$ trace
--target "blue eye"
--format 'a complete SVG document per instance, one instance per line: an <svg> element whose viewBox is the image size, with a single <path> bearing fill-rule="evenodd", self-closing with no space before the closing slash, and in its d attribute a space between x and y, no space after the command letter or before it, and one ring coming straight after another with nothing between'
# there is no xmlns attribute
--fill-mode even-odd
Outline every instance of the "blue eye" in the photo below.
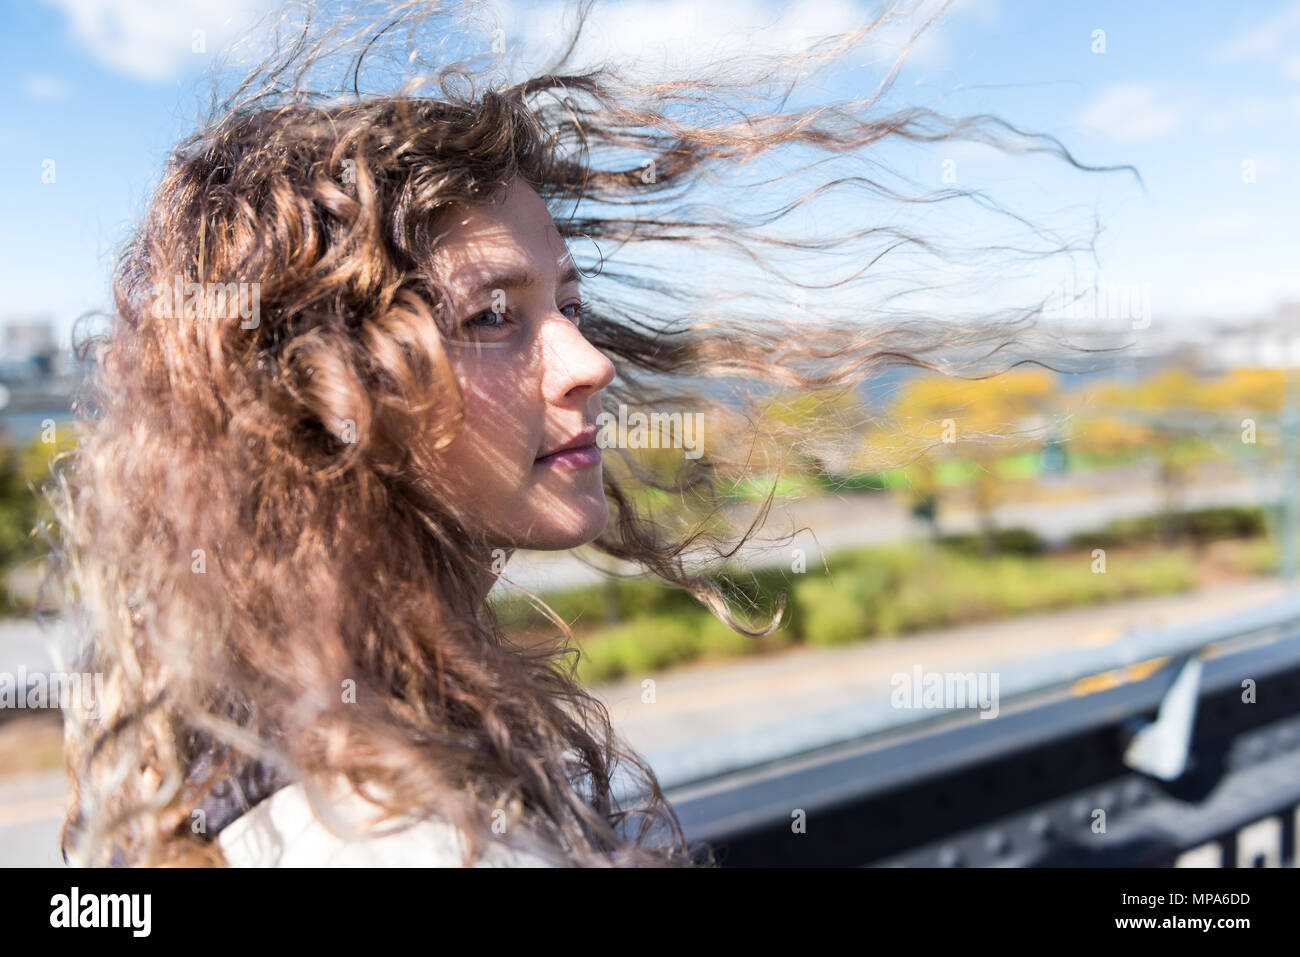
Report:
<svg viewBox="0 0 1300 957"><path fill-rule="evenodd" d="M580 325L583 319L586 315L590 305L586 300L563 307L565 309L577 309L577 314L569 317L574 320L575 325Z"/></svg>
<svg viewBox="0 0 1300 957"><path fill-rule="evenodd" d="M462 330L489 331L500 331L506 329L515 322L510 316L508 311L498 313L491 310L487 310L467 318L462 324ZM569 310L577 310L572 314L565 312L564 314L573 321L574 325L580 327L589 307L589 303L585 300L562 307L562 311Z"/></svg>
<svg viewBox="0 0 1300 957"><path fill-rule="evenodd" d="M508 318L505 312L498 313L491 310L487 310L466 320L463 327L471 329L504 329ZM500 324L489 324L494 320L500 320ZM487 319L488 323L480 324L480 320Z"/></svg>

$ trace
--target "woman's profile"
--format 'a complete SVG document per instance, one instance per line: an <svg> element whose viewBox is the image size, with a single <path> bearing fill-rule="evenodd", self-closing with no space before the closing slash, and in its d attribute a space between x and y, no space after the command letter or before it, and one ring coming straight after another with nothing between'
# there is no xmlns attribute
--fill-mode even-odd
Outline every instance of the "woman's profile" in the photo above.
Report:
<svg viewBox="0 0 1300 957"><path fill-rule="evenodd" d="M75 799L64 830L64 858L77 865L435 864L696 866L713 862L710 848L690 846L650 767L613 732L605 708L579 682L563 620L551 642L513 642L487 600L515 551L591 548L691 594L743 635L766 634L779 616L749 620L698 560L728 558L762 523L732 535L712 522L716 478L742 473L755 448L800 449L820 436L760 415L762 386L829 394L852 388L888 362L946 369L923 355L941 345L988 355L1024 332L1016 322L962 326L911 320L870 328L799 300L800 290L864 288L888 248L925 249L925 240L896 225L781 232L781 217L834 187L894 203L896 187L871 177L818 174L816 155L853 158L886 141L1029 139L1004 123L884 107L891 77L854 103L789 107L788 77L838 59L876 31L888 13L797 55L735 62L711 76L632 82L611 66L571 72L565 59L512 83L462 58L422 71L439 38L459 29L488 52L495 38L466 25L477 4L386 4L382 19L318 37L314 20L261 61L176 149L115 270L110 327L98 338L81 439L51 486L60 535L59 568L87 628L86 662L106 677L99 715L69 715L64 737ZM665 478L598 440L600 414L620 407L703 414L708 452ZM811 190L755 176L748 188L767 218L703 201L720 181L743 179L754 160L800 155ZM652 250L686 248L694 275L654 275ZM668 488L691 509L652 513L636 488ZM731 277L765 307L744 311L722 268L738 250ZM787 253L821 256L784 273L771 263ZM839 283L818 282L830 260L851 267ZM373 62L396 70L387 89L373 81ZM636 801L616 795L615 777L634 780ZM742 111L757 88L775 102ZM1052 140L1031 141L1075 161Z"/></svg>

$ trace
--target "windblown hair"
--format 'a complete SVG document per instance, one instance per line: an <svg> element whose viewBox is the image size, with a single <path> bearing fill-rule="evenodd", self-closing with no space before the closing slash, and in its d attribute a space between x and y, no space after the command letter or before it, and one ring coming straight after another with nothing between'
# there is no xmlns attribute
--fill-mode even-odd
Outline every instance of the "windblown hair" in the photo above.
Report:
<svg viewBox="0 0 1300 957"><path fill-rule="evenodd" d="M928 250L926 239L885 223L843 231L773 237L764 228L837 187L886 204L973 198L960 190L910 197L881 173L829 178L773 213L747 218L739 205L701 206L697 187L734 188L751 161L813 150L827 157L746 189L760 197L833 157L859 163L881 141L983 140L1015 150L1048 150L1079 166L1061 146L988 117L950 119L925 109L885 109L897 64L872 95L852 102L786 109L793 84L776 108L744 113L737 104L794 71L834 63L893 15L888 11L855 32L821 39L808 54L732 61L715 76L634 82L612 66L566 72L586 11L559 61L519 83L483 83L489 71L464 58L426 70L412 52L411 83L362 93L363 67L396 37L423 54L418 38L464 27L466 4L394 4L381 27L318 36L311 22L248 75L177 148L115 271L111 326L94 340L95 372L81 401L83 433L50 482L59 539L54 568L88 633L83 668L104 673L106 693L97 715L68 714L65 740L75 799L63 832L64 857L77 864L223 864L219 846L195 821L213 791L260 768L320 790L340 777L393 816L450 818L468 836L466 864L477 858L499 808L517 825L545 835L574 864L695 865L712 861L709 847L690 847L651 769L613 733L606 709L577 680L569 629L543 645L512 642L481 593L485 551L441 506L430 463L456 435L464 408L445 348L449 298L428 267L448 212L492 201L518 176L540 193L565 239L593 241L604 261L586 280L584 333L618 368L605 407L707 410L724 442L667 480L627 456L604 476L612 519L593 547L691 593L739 632L761 636L778 624L747 624L730 609L731 593L692 560L729 557L759 530L771 499L741 534L649 513L634 493L639 483L696 495L714 515L717 477L742 474L757 448L803 448L820 440L816 421L789 425L767 416L756 383L818 395L841 395L887 364L951 371L953 364L926 356L943 347L969 365L1025 340L1025 318L949 324L917 315L869 325L811 303L792 317L796 289L861 288L888 250ZM799 283L772 265L770 250L847 258L856 271L839 283ZM634 255L685 243L704 289L654 280ZM723 253L740 252L749 289L780 288L747 317L721 284ZM326 94L310 81L342 52L351 89ZM242 284L257 284L260 312L254 319L229 306ZM615 772L631 775L634 801L617 797ZM228 302L189 294L220 283Z"/></svg>

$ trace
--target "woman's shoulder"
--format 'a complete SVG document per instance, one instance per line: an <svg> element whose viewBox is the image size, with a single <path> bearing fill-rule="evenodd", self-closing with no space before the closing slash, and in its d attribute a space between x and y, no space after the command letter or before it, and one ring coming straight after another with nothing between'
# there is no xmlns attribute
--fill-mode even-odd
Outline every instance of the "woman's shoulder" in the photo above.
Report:
<svg viewBox="0 0 1300 957"><path fill-rule="evenodd" d="M353 835L342 837L319 820L301 783L285 786L224 827L217 838L226 861L233 867L460 867L464 844L459 829L446 820L427 819L407 824L390 822L374 824L380 809L352 791L329 799L329 809L338 813L339 823ZM564 862L538 845L533 851L498 840L485 843L475 867L563 867Z"/></svg>

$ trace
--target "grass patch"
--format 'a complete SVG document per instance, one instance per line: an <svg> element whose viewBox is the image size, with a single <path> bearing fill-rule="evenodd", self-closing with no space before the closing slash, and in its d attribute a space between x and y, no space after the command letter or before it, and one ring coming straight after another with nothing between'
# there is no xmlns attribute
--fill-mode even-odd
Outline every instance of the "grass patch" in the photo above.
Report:
<svg viewBox="0 0 1300 957"><path fill-rule="evenodd" d="M621 582L612 594L599 588L579 590L550 598L552 606L573 612L596 591L628 613L626 621L610 626L590 626L599 616L579 613L575 630L583 654L578 673L588 684L644 675L705 658L725 659L795 645L826 647L1016 615L1182 591L1194 586L1196 567L1193 556L1180 550L1154 548L1114 550L1108 554L1105 573L1094 572L1092 552L1083 550L1053 555L1013 554L982 558L961 547L909 544L840 552L828 557L830 576L820 566L798 576L779 569L737 574L735 581L758 610L744 612L756 621L785 593L788 605L781 629L758 640L737 634L679 590L634 588L637 583Z"/></svg>

